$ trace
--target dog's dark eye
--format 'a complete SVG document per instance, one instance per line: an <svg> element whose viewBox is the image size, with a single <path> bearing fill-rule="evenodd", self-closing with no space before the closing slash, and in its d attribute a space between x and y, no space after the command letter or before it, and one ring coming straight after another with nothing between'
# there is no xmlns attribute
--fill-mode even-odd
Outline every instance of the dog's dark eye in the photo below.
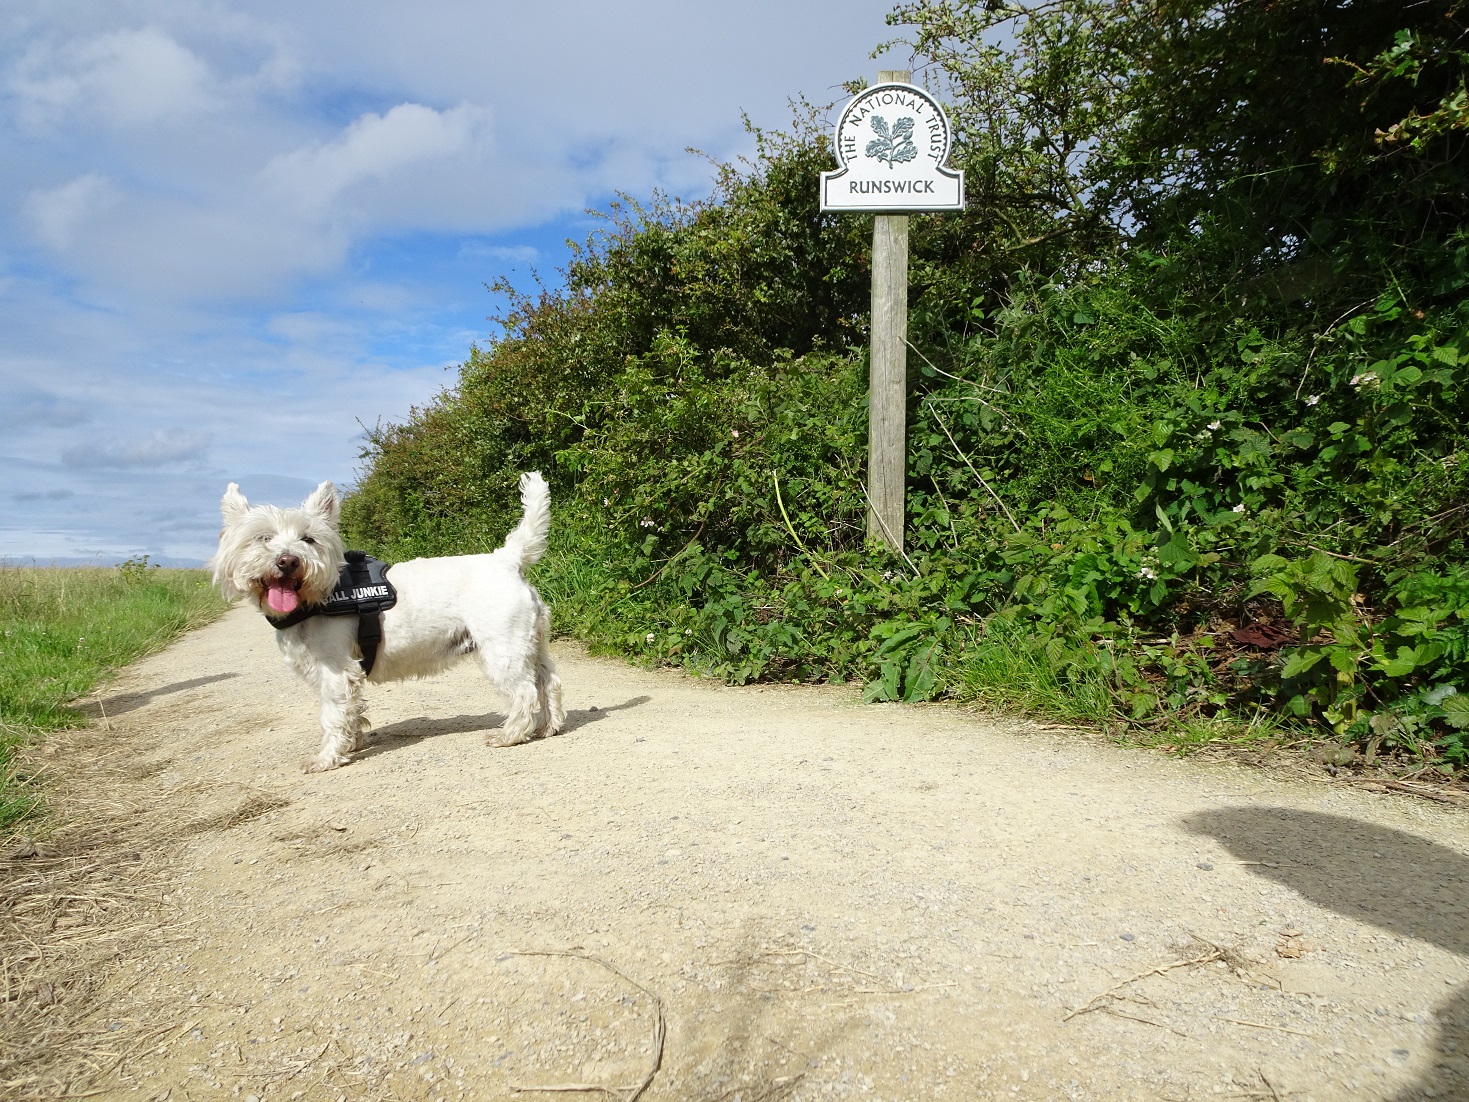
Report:
<svg viewBox="0 0 1469 1102"><path fill-rule="evenodd" d="M315 543L314 538L308 535L304 535L301 541L309 545L314 545Z"/></svg>

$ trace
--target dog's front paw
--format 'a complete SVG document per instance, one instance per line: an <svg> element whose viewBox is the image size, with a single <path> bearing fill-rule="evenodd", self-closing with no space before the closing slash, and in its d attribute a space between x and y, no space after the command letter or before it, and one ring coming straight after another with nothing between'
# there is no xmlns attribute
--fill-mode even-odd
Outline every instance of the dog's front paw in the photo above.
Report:
<svg viewBox="0 0 1469 1102"><path fill-rule="evenodd" d="M303 772L309 773L322 772L337 768L347 764L350 759L344 756L327 755L306 756L300 761Z"/></svg>

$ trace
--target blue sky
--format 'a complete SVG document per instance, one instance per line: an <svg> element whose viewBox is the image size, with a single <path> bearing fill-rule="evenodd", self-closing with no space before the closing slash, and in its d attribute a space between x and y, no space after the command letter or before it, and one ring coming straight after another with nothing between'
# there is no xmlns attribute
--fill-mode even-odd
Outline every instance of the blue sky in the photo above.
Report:
<svg viewBox="0 0 1469 1102"><path fill-rule="evenodd" d="M689 146L725 159L750 149L740 112L766 128L786 123L788 98L841 101L841 81L908 63L903 51L875 61L869 52L895 33L883 22L890 0L820 0L734 4L550 2L538 5L450 1L23 0L0 9L0 559L107 563L146 553L156 560L198 564L212 552L224 484L237 480L251 500L294 503L325 477L347 485L357 469L362 424L398 420L451 384L472 342L489 339L495 302L483 285L503 275L524 282L533 266L554 282L567 236L581 240L616 191L644 198L657 187L691 199L710 192L710 168Z"/></svg>

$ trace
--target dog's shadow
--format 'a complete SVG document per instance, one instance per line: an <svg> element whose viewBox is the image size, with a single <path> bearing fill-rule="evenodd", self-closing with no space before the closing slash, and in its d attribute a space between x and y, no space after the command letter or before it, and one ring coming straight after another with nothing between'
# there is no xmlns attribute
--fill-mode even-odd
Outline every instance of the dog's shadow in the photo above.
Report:
<svg viewBox="0 0 1469 1102"><path fill-rule="evenodd" d="M368 736L368 745L354 755L354 761L360 761L410 745L433 736L494 730L504 724L504 716L496 711L479 715L465 715L438 718L416 717L376 727ZM557 737L577 731L599 721L611 713L630 709L647 703L653 698L641 694L618 705L568 710L565 722Z"/></svg>

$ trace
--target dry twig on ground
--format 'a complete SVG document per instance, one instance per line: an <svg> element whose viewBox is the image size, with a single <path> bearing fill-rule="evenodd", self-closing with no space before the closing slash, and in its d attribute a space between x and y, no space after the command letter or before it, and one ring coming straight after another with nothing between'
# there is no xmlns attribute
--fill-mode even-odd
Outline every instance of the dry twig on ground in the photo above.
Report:
<svg viewBox="0 0 1469 1102"><path fill-rule="evenodd" d="M1220 946L1211 946L1209 952L1187 959L1181 960L1145 971L1120 982L1095 996L1084 1005L1071 1011L1063 1017L1062 1021L1068 1021L1079 1015L1110 1007L1110 1001L1117 998L1115 993L1132 984L1155 975L1163 975L1180 968L1198 967L1227 959L1227 951Z"/></svg>
<svg viewBox="0 0 1469 1102"><path fill-rule="evenodd" d="M538 1086L534 1085L512 1085L510 1089L518 1093L548 1093L599 1092L608 1094L627 1093L624 1102L636 1102L648 1090L661 1067L666 1035L666 1023L663 1003L660 997L602 958L589 954L572 950L527 950L510 952L508 956L533 957L558 957L584 960L598 965L611 972L647 996L653 1003L655 1014L653 1041L653 1057L651 1067L640 1084L630 1087L610 1087L593 1084L571 1083Z"/></svg>

